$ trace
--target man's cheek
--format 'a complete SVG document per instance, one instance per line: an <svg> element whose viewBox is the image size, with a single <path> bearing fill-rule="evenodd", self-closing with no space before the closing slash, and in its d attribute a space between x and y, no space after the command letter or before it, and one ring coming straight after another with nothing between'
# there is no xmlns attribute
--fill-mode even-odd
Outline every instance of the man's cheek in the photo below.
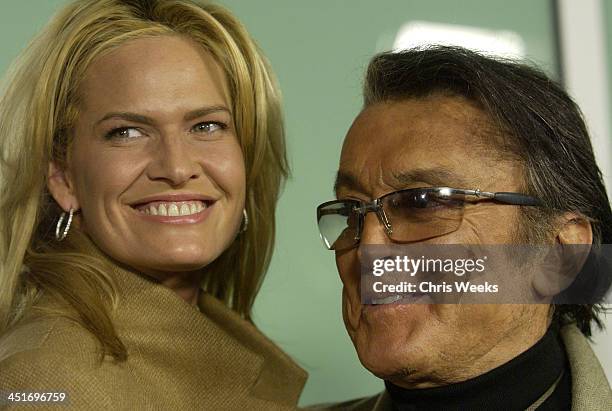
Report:
<svg viewBox="0 0 612 411"><path fill-rule="evenodd" d="M360 271L360 267L356 253L354 250L350 250L339 253L336 253L336 264L340 278L345 288L351 290L355 290L358 286L360 279L361 272Z"/></svg>

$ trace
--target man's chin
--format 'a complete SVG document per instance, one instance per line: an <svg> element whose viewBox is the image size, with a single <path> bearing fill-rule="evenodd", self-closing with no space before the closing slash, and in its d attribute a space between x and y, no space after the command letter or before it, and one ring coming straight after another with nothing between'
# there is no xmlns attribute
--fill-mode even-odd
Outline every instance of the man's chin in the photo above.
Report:
<svg viewBox="0 0 612 411"><path fill-rule="evenodd" d="M419 346L416 336L411 334L408 329L399 330L402 334L393 334L383 327L375 327L367 330L361 329L349 333L357 352L360 361L366 369L379 378L392 381L398 378L408 378L419 373L427 362L427 350Z"/></svg>
<svg viewBox="0 0 612 411"><path fill-rule="evenodd" d="M400 381L408 380L419 373L417 367L410 365L411 361L405 358L397 358L397 356L389 355L389 353L385 353L383 348L380 352L374 353L370 352L366 353L360 353L358 350L358 354L360 361L365 368L378 378L389 381Z"/></svg>
<svg viewBox="0 0 612 411"><path fill-rule="evenodd" d="M445 385L444 380L440 378L438 371L431 368L432 363L436 363L433 358L428 358L426 352L419 352L420 350L399 353L385 350L383 346L381 349L375 352L371 350L364 352L358 349L358 356L363 366L375 376L383 380L408 388L426 388Z"/></svg>

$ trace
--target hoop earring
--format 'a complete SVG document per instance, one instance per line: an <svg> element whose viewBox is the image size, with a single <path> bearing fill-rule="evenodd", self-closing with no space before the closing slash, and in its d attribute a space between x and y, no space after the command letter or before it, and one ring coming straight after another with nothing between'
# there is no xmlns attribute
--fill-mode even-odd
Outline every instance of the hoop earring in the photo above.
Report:
<svg viewBox="0 0 612 411"><path fill-rule="evenodd" d="M57 223L56 227L55 236L58 241L62 241L66 237L71 225L72 220L75 209L71 208L68 214L68 218L65 226L62 232L61 226L65 217L66 217L66 212L62 212Z"/></svg>
<svg viewBox="0 0 612 411"><path fill-rule="evenodd" d="M242 226L240 232L242 233L246 232L248 227L249 221L248 215L245 207L243 210L243 219Z"/></svg>

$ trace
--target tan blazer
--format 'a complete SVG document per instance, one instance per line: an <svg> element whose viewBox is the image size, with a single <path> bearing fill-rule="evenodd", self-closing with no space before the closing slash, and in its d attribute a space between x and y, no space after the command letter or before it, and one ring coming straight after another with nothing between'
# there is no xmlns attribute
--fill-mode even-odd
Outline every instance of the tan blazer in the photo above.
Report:
<svg viewBox="0 0 612 411"><path fill-rule="evenodd" d="M5 397L11 392L67 392L69 409L101 410L294 410L307 376L305 372L257 329L219 301L202 293L198 304L201 311L185 302L172 290L117 267L114 272L121 295L114 321L119 337L127 347L128 359L123 363L115 363L109 356L100 364L96 362L100 350L96 339L81 326L64 318L45 318L19 326L0 338L0 393ZM0 401L0 409L11 408L17 404ZM50 298L44 298L41 304L54 304ZM42 409L34 403L25 408Z"/></svg>
<svg viewBox="0 0 612 411"><path fill-rule="evenodd" d="M570 365L572 384L572 411L612 411L612 391L602 368L587 340L581 332L573 325L567 325L560 330ZM371 397L335 404L313 406L307 409L313 410L362 411L393 411L391 399L387 392L383 392Z"/></svg>

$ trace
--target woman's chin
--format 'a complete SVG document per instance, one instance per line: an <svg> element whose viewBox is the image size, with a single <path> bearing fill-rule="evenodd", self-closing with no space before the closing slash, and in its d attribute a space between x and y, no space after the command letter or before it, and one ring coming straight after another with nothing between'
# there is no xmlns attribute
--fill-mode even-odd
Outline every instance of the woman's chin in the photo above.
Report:
<svg viewBox="0 0 612 411"><path fill-rule="evenodd" d="M202 257L196 258L180 257L174 256L161 261L156 267L150 267L156 271L159 271L173 273L197 271L203 269L215 260L212 258L207 259Z"/></svg>
<svg viewBox="0 0 612 411"><path fill-rule="evenodd" d="M208 244L208 246L202 246L203 240L168 246L156 244L150 244L148 247L145 243L138 253L127 254L123 260L129 264L130 260L138 263L139 266L149 266L155 269L161 269L169 271L185 271L203 268L211 263L224 253L225 248L223 244Z"/></svg>
<svg viewBox="0 0 612 411"><path fill-rule="evenodd" d="M156 253L155 258L146 258L135 260L124 260L127 265L145 274L160 273L178 273L198 271L203 269L212 263L218 256L217 252L214 254L202 253L195 255L188 253Z"/></svg>

